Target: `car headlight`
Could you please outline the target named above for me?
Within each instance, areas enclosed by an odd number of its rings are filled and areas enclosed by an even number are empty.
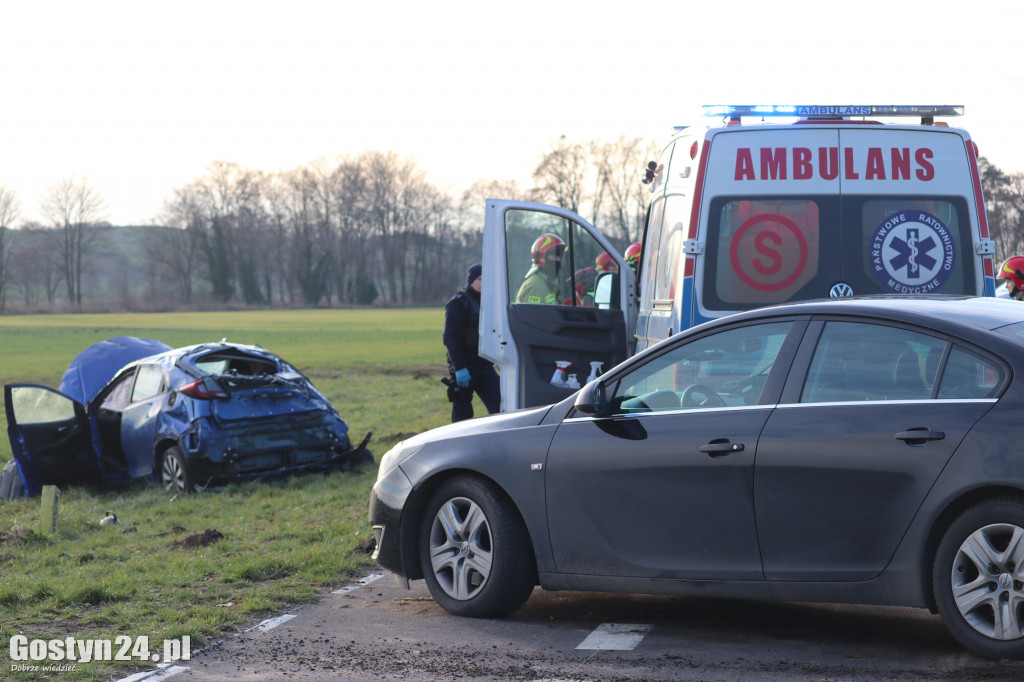
[[[423,443],[410,446],[406,446],[406,441],[401,441],[383,455],[380,461],[377,480],[379,481],[392,469],[410,457],[423,447]]]

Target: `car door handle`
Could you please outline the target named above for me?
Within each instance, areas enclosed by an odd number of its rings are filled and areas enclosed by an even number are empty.
[[[745,447],[743,443],[732,443],[725,439],[717,439],[699,447],[699,451],[715,456],[721,456],[732,453],[743,451]]]
[[[911,443],[922,443],[929,440],[939,440],[944,439],[945,435],[942,431],[934,431],[924,428],[920,428],[896,433],[894,438]]]

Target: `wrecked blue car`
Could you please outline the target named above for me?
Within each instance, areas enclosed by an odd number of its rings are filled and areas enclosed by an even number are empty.
[[[258,346],[219,342],[174,349],[154,339],[118,337],[92,345],[73,360],[62,379],[59,391],[39,385],[13,384],[4,386],[5,406],[14,464],[0,487],[0,496],[37,495],[45,484],[82,484],[121,485],[154,478],[166,489],[187,492],[215,482],[265,477],[310,469],[345,468],[373,460],[367,446],[371,433],[355,446],[350,442],[347,424],[309,380],[285,360]]]

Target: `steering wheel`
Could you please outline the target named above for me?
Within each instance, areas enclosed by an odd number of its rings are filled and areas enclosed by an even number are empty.
[[[681,395],[680,402],[681,407],[725,407],[724,401],[714,389],[702,384],[695,384],[686,388]]]

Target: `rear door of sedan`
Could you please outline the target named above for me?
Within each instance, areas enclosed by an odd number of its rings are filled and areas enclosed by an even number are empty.
[[[884,569],[930,488],[970,428],[992,407],[1008,370],[981,350],[967,348],[933,332],[861,318],[812,321],[781,400],[761,433],[754,472],[755,510],[766,579],[796,581],[858,581],[873,578]]]

